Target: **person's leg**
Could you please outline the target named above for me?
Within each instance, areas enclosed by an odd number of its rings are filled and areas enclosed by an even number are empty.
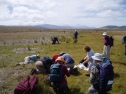
[[[29,57],[28,56],[24,58],[24,64],[28,64],[30,61]]]
[[[37,72],[40,73],[46,73],[46,70],[45,70],[42,62],[41,61],[37,61],[35,64],[36,68],[37,68]]]
[[[106,57],[106,45],[104,45],[103,48],[103,53]]]
[[[109,61],[110,59],[110,46],[108,44],[106,51],[106,56]]]
[[[72,73],[75,63],[71,63],[73,64],[66,64],[66,67],[71,69],[69,71]]]
[[[68,94],[68,89],[69,91],[68,84],[67,83],[60,83],[60,94]]]

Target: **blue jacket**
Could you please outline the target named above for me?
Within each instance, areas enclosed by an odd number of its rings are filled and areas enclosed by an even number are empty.
[[[29,56],[29,59],[35,62],[37,61],[37,56],[35,55],[31,55],[33,56]]]

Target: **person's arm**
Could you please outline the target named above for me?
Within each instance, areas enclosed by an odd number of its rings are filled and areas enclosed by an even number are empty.
[[[87,55],[84,59],[84,60],[83,64],[87,63],[91,60],[91,56],[88,52]]]
[[[68,71],[66,66],[64,67],[65,69],[65,76],[66,74],[68,78],[70,76],[70,72]]]
[[[87,63],[91,60],[88,58],[84,58],[84,60],[83,64]]]

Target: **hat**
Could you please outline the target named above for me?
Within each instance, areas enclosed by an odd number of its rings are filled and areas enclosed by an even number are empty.
[[[61,56],[60,56],[54,61],[56,62],[60,61],[64,63],[65,63],[65,61],[63,57]]]
[[[102,59],[103,58],[106,58],[105,54],[101,54]]]
[[[91,57],[95,60],[102,61],[103,61],[100,53],[95,53],[94,56]]]
[[[107,35],[107,32],[104,32],[103,34],[104,36]]]
[[[61,56],[66,53],[62,52],[59,54]]]

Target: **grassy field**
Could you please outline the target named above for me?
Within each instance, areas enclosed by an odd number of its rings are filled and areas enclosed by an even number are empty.
[[[84,45],[88,45],[96,52],[102,53],[103,49],[103,40],[102,33],[105,31],[103,30],[78,30],[79,34],[77,45],[73,43],[73,34],[74,30],[48,30],[50,29],[38,30],[34,29],[34,31],[28,28],[28,33],[26,29],[26,31],[14,32],[3,32],[5,31],[0,32],[0,94],[13,94],[13,91],[16,86],[20,80],[24,78],[25,76],[30,75],[29,73],[31,68],[35,67],[34,64],[23,65],[17,66],[15,68],[15,64],[24,60],[24,57],[29,55],[36,54],[40,54],[42,58],[42,56],[47,56],[51,57],[55,54],[59,54],[61,52],[65,52],[70,54],[74,59],[76,64],[78,64],[80,60],[84,57],[85,57],[86,53],[83,49]],[[108,34],[113,36],[114,40],[114,47],[111,48],[111,60],[114,67],[115,77],[113,87],[109,94],[126,94],[126,80],[125,82],[126,76],[126,71],[125,73],[126,65],[126,58],[124,55],[124,46],[121,41],[123,36],[126,35],[126,31],[124,30],[115,30],[117,31],[112,30],[105,30],[106,31],[109,33]],[[89,77],[85,76],[86,72],[87,74],[89,72],[79,69],[79,75],[72,75],[69,77],[67,79],[70,90],[69,94],[88,94],[88,89],[90,85],[89,81]],[[43,80],[46,75],[40,74],[38,74],[39,82],[39,84],[38,88],[34,94],[55,94],[50,87],[43,82]],[[60,39],[60,44],[52,45],[51,42],[51,37],[56,36]],[[62,31],[66,31],[65,33]]]

